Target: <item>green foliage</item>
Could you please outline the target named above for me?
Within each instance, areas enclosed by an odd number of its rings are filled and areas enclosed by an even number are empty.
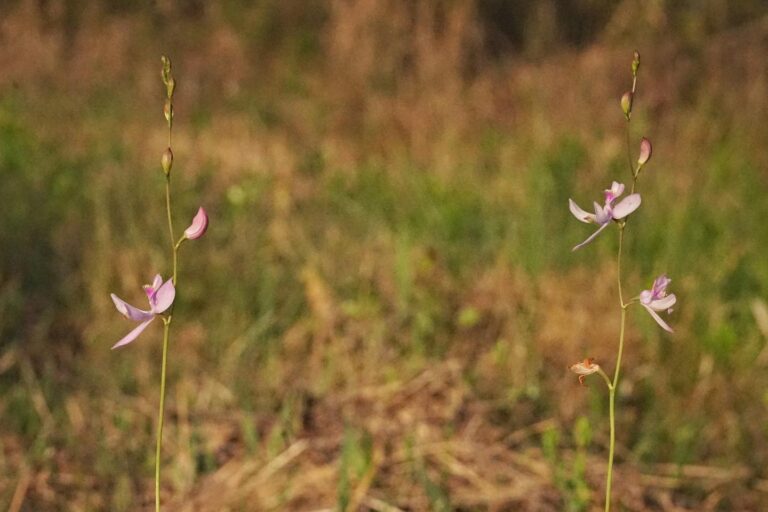
[[[592,494],[586,479],[587,452],[592,438],[592,431],[589,420],[584,416],[580,416],[575,422],[571,436],[573,451],[567,459],[563,456],[565,445],[561,440],[561,432],[556,428],[551,428],[544,431],[541,438],[542,448],[553,472],[554,484],[563,496],[565,510],[572,512],[583,512],[589,510]]]

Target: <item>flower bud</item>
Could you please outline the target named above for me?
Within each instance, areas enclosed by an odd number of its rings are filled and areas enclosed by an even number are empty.
[[[633,100],[633,93],[630,91],[626,91],[622,96],[620,101],[622,110],[628,121],[631,115]]]
[[[163,83],[167,85],[171,77],[171,62],[169,58],[165,56],[161,56],[162,69],[161,70],[161,76]]]
[[[175,79],[171,76],[166,83],[166,90],[168,99],[172,98],[175,90],[176,84]]]
[[[167,99],[164,105],[163,110],[164,115],[168,123],[169,122],[170,123],[173,117],[173,107],[170,98],[168,99]]]
[[[191,224],[184,232],[185,238],[192,240],[197,239],[203,236],[207,229],[209,220],[204,208],[200,207]]]
[[[643,137],[640,144],[640,151],[638,161],[639,166],[642,166],[647,163],[650,159],[652,155],[652,147],[651,143],[647,138]]]
[[[632,67],[632,71],[633,77],[636,76],[639,69],[640,63],[640,55],[638,51],[634,51],[633,58]]]
[[[169,176],[172,168],[173,162],[173,154],[170,147],[163,152],[161,159],[161,164],[164,172],[166,176]]]

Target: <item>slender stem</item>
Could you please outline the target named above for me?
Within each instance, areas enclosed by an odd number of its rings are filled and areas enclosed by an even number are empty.
[[[615,439],[616,435],[615,420],[615,398],[620,372],[620,368],[623,352],[623,348],[625,335],[626,315],[626,306],[622,305],[621,312],[621,318],[619,347],[613,381],[609,388],[609,411],[610,433],[609,453],[606,478],[605,512],[610,512],[611,500],[612,473],[615,450]]]
[[[155,508],[156,512],[160,512],[160,496],[161,452],[164,421],[165,389],[166,381],[167,356],[169,340],[169,330],[172,318],[172,316],[163,319],[164,324],[161,375],[160,404],[159,405],[155,465]]]
[[[627,120],[626,127],[626,150],[628,162],[629,169],[633,177],[633,184],[631,193],[635,192],[634,191],[634,179],[636,179],[636,172],[634,168],[632,160],[631,143],[630,124]]]
[[[172,281],[175,286],[177,277],[177,255],[178,247],[175,241],[171,211],[170,186],[170,177],[167,177],[165,190],[166,192],[166,209],[169,233],[172,255],[173,266]]]

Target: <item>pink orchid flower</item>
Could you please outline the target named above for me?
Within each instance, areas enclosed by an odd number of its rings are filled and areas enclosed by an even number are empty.
[[[676,302],[676,298],[675,294],[667,294],[666,289],[671,281],[666,275],[660,275],[654,282],[651,290],[645,290],[640,293],[639,298],[640,303],[650,314],[659,325],[668,332],[673,332],[672,328],[659,316],[658,312],[666,310],[668,314],[672,312],[672,307]]]
[[[152,284],[143,287],[147,295],[151,309],[147,311],[139,309],[125,302],[114,294],[110,295],[118,311],[127,318],[140,324],[114,345],[113,349],[129,344],[137,338],[156,317],[168,309],[173,303],[175,296],[175,288],[171,279],[163,282],[160,275],[156,275]]]
[[[625,189],[624,185],[614,181],[610,189],[604,190],[605,198],[605,204],[601,206],[595,201],[594,206],[595,213],[589,213],[582,209],[571,199],[569,199],[569,207],[572,214],[579,220],[586,223],[591,223],[598,224],[599,228],[585,240],[571,249],[574,251],[589,243],[601,232],[609,225],[612,220],[620,220],[626,217],[635,211],[641,205],[641,197],[637,193],[629,195],[614,206],[614,202],[622,195]]]

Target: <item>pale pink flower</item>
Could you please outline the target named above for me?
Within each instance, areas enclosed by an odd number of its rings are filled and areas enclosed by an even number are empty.
[[[676,300],[675,294],[667,294],[666,289],[671,281],[666,275],[661,275],[653,283],[652,289],[642,291],[639,296],[640,303],[651,315],[654,319],[661,327],[669,332],[673,332],[672,328],[659,316],[658,312],[664,311],[671,312]]]
[[[156,275],[152,284],[143,286],[148,298],[150,310],[141,310],[125,302],[114,294],[110,295],[118,311],[127,318],[135,322],[140,324],[120,340],[111,348],[114,349],[128,344],[135,340],[157,316],[161,314],[171,306],[175,297],[175,288],[171,279],[163,282],[160,275]]]
[[[590,242],[609,225],[612,220],[620,220],[626,217],[635,211],[641,205],[641,198],[639,194],[632,194],[623,199],[614,206],[614,202],[624,193],[625,185],[614,181],[611,186],[611,188],[604,191],[605,197],[604,205],[600,206],[597,202],[594,202],[594,213],[589,213],[582,209],[571,199],[569,199],[569,207],[572,214],[579,220],[586,223],[593,223],[599,226],[597,230],[585,240],[571,249],[574,251],[582,247]]]

